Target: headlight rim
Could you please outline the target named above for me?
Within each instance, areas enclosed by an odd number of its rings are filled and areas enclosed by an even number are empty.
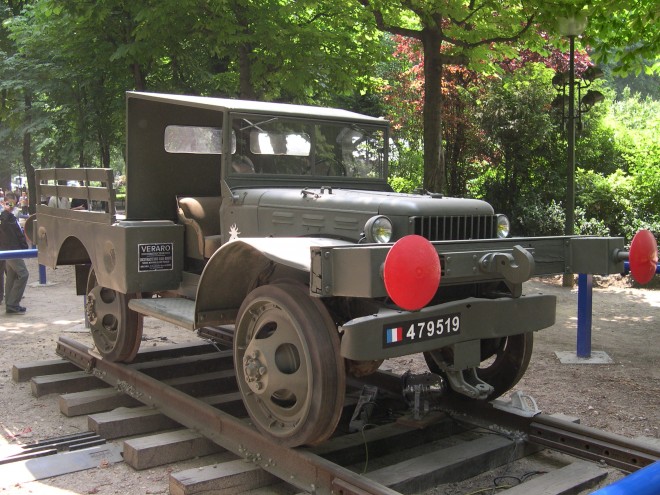
[[[364,236],[368,243],[385,244],[391,242],[393,238],[394,233],[393,224],[390,218],[384,215],[375,215],[368,219],[364,227]],[[379,240],[380,235],[374,233],[374,228],[384,228],[382,227],[377,227],[376,224],[380,220],[385,220],[389,225],[389,237],[385,240]]]
[[[496,230],[496,234],[498,238],[508,238],[511,233],[511,223],[509,219],[506,215],[502,214],[497,214],[496,217],[497,217],[496,224],[497,226]]]

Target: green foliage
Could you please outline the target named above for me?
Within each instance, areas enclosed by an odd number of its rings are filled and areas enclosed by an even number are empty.
[[[550,1],[538,0],[535,3],[538,10],[536,21],[548,33],[556,35],[550,38],[557,44],[566,44],[567,37],[560,32],[558,18],[587,17],[580,39],[584,46],[589,46],[592,58],[598,65],[611,65],[616,67],[616,72],[621,75],[634,72],[660,73],[660,61],[657,56],[660,45],[660,11],[655,0],[637,0],[623,4],[609,0],[554,0]]]
[[[622,171],[617,171],[609,176],[604,176],[593,171],[586,171],[582,169],[576,169],[576,192],[577,204],[581,211],[584,220],[593,223],[599,221],[604,227],[607,234],[622,235],[626,233],[626,223],[630,221],[630,217],[634,207],[631,201],[631,187],[632,182],[630,176],[626,176]]]
[[[510,2],[496,5],[489,1],[429,3],[376,0],[333,1],[285,0],[202,2],[195,0],[147,0],[133,3],[122,0],[34,0],[25,2],[0,2],[0,91],[0,180],[27,167],[26,153],[36,166],[111,166],[118,172],[123,171],[124,91],[131,89],[334,105],[374,115],[391,115],[396,148],[391,154],[391,186],[398,191],[411,191],[422,186],[425,175],[424,159],[446,157],[447,173],[430,169],[450,193],[484,198],[514,220],[514,232],[530,235],[562,233],[566,179],[566,139],[557,118],[550,113],[552,72],[529,61],[565,60],[566,55],[548,51],[547,42],[566,43],[556,32],[556,17],[585,11],[589,19],[582,41],[590,44],[602,61],[611,61],[611,71],[640,68],[644,59],[657,71],[658,13],[653,0],[638,0],[622,10],[610,1]],[[628,234],[642,225],[660,230],[659,103],[629,91],[614,91],[597,82],[593,87],[606,94],[606,100],[587,113],[576,144],[578,171],[576,231]],[[522,28],[532,16],[550,35]],[[424,60],[422,46],[433,47],[431,60]],[[657,77],[645,94],[657,95]],[[588,58],[584,53],[577,58],[582,69]],[[511,57],[507,65],[497,63],[503,57]],[[431,93],[434,106],[425,108]]]
[[[619,229],[629,237],[631,233],[640,228],[650,228],[656,231],[660,230],[660,157],[660,101],[653,100],[649,97],[641,98],[639,94],[631,94],[629,90],[624,90],[622,99],[614,103],[605,119],[605,125],[611,127],[616,150],[623,164],[621,169],[626,172],[625,180],[620,177],[621,173],[613,174],[608,177],[612,193],[625,198],[624,210]]]
[[[512,221],[513,232],[517,235],[552,235],[563,232],[563,216],[557,215],[565,195],[566,174],[564,143],[556,123],[549,112],[550,102],[555,95],[550,82],[554,72],[539,64],[527,65],[515,72],[492,80],[488,85],[479,108],[479,115],[486,150],[484,158],[487,168],[483,173],[468,182],[469,195],[489,201],[498,212],[506,213]]]
[[[0,158],[19,165],[25,133],[28,129],[33,161],[39,166],[104,166],[123,171],[124,110],[126,89],[332,105],[342,97],[351,98],[356,105],[368,104],[363,96],[372,93],[379,79],[372,77],[374,65],[385,56],[371,17],[366,18],[361,8],[340,3],[305,0],[284,0],[209,2],[193,0],[126,2],[122,0],[102,0],[91,2],[80,0],[34,0],[20,3],[22,8],[1,10],[3,28],[0,33],[0,89],[18,103],[2,106],[0,132]],[[24,94],[30,94],[33,104],[29,111],[21,102]]]
[[[545,204],[537,202],[531,202],[522,204],[517,207],[511,219],[515,226],[514,235],[533,236],[563,235],[565,228],[565,210],[563,204],[552,199],[549,203]]]
[[[411,192],[422,187],[423,161],[423,156],[418,147],[410,145],[409,141],[401,140],[395,143],[390,154],[389,183],[393,190],[400,192]]]

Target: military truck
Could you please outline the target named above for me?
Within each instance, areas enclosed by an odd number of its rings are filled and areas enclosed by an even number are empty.
[[[619,274],[627,257],[622,238],[583,237],[510,238],[508,220],[483,201],[445,197],[435,193],[400,194],[388,186],[389,130],[385,120],[337,109],[190,96],[129,92],[127,96],[127,163],[125,216],[116,215],[112,171],[103,169],[38,169],[38,195],[86,199],[86,209],[68,210],[39,205],[34,230],[41,265],[75,265],[77,295],[86,295],[86,313],[97,352],[106,360],[130,362],[139,350],[144,316],[157,318],[190,330],[216,327],[232,329],[235,372],[242,398],[254,425],[265,435],[284,445],[317,444],[332,435],[342,411],[347,377],[373,374],[385,359],[423,352],[430,371],[444,378],[449,392],[475,400],[490,400],[503,394],[520,380],[531,358],[534,332],[554,325],[555,297],[542,294],[523,295],[522,284],[533,276],[569,273]]]

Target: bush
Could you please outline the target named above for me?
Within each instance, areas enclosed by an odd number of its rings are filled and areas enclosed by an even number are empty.
[[[553,200],[547,205],[535,203],[526,204],[516,209],[512,221],[513,236],[541,236],[562,235],[565,230],[565,213],[563,205]]]

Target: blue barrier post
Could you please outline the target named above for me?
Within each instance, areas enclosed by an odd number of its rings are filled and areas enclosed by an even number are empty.
[[[657,461],[615,482],[592,493],[592,495],[657,495],[660,491],[660,461]]]
[[[578,313],[577,336],[577,357],[582,358],[591,358],[592,311],[593,285],[593,276],[589,274],[578,274]],[[624,261],[624,274],[630,273],[630,266],[629,261]],[[656,274],[660,274],[660,262],[656,267]]]
[[[577,358],[591,358],[591,352],[592,311],[593,287],[593,276],[590,274],[578,274],[578,318],[577,341]]]

